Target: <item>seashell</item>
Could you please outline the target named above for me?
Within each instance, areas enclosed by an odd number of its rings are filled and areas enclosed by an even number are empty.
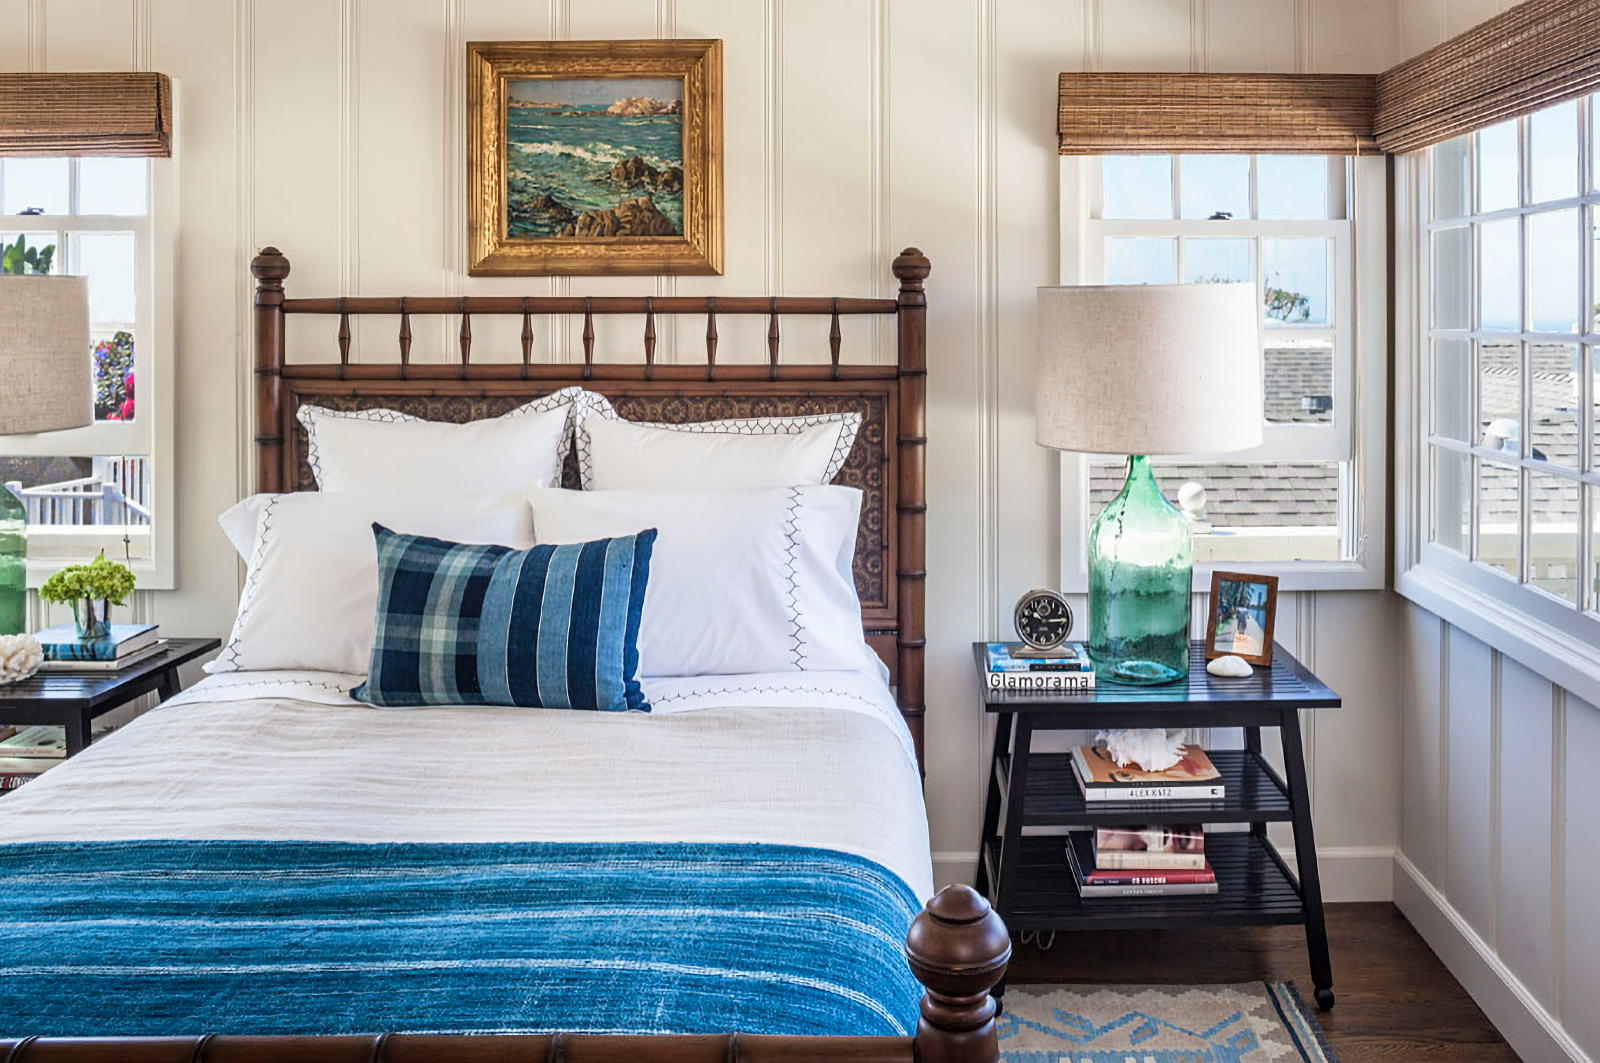
[[[0,684],[18,682],[31,676],[38,670],[43,660],[42,647],[30,634],[0,636]]]
[[[1177,765],[1185,752],[1184,731],[1180,729],[1146,728],[1098,731],[1094,740],[1105,747],[1109,756],[1122,768],[1131,763],[1146,771],[1160,772]]]
[[[1222,677],[1246,677],[1252,674],[1253,670],[1252,666],[1241,657],[1234,655],[1226,655],[1207,662],[1206,671],[1212,675]]]

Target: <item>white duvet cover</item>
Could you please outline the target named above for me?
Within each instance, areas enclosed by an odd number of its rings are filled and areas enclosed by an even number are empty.
[[[346,694],[362,677],[314,672],[250,672],[211,677],[0,801],[0,837],[7,841],[144,839],[293,839],[362,842],[709,841],[787,844],[839,850],[871,859],[897,874],[924,900],[933,893],[926,818],[910,737],[885,685],[877,677],[855,673],[810,672],[644,680],[652,714],[487,708],[382,710],[356,703]]]

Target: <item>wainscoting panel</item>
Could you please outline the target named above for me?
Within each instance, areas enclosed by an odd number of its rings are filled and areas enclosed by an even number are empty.
[[[1553,989],[1553,913],[1550,904],[1539,903],[1551,895],[1553,837],[1551,770],[1553,707],[1556,694],[1552,684],[1512,660],[1502,657],[1495,723],[1498,770],[1493,780],[1498,846],[1495,887],[1497,923],[1493,940],[1507,965],[1536,996],[1549,999]]]

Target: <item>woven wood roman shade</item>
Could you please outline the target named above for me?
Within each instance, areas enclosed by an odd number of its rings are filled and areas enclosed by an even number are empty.
[[[1397,153],[1411,151],[1600,89],[1600,0],[1526,0],[1499,15],[1379,75],[1375,126],[1378,142],[1384,150]]]
[[[1373,132],[1375,81],[1374,75],[1063,73],[1059,77],[1058,143],[1062,155],[1121,153],[1279,153],[1360,154],[1378,151]]]
[[[171,152],[172,106],[170,82],[166,75],[147,72],[90,72],[82,73],[0,73],[0,156],[66,155],[169,156]]]

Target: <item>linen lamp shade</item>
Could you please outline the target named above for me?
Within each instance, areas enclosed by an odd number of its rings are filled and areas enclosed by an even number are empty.
[[[1262,378],[1259,330],[1261,313],[1255,285],[1248,283],[1045,287],[1038,288],[1036,424],[1037,443],[1058,449],[1105,454],[1175,454],[1220,452],[1250,448],[1262,441]]]
[[[90,371],[89,320],[87,278],[72,276],[6,276],[0,276],[0,435],[47,432],[89,426],[93,419],[93,401]]]

